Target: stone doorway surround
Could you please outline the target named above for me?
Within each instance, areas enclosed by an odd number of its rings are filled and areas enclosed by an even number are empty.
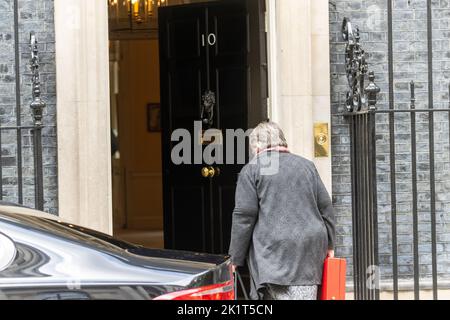
[[[279,123],[285,132],[291,151],[314,161],[321,176],[330,194],[332,190],[331,151],[328,158],[314,158],[314,123],[329,123],[328,133],[331,133],[330,80],[329,15],[328,0],[267,0],[268,16],[269,59],[270,109],[271,119]]]
[[[107,1],[103,0],[55,0],[55,31],[56,53],[57,95],[58,176],[59,200],[59,213],[60,217],[75,224],[112,234],[112,214],[110,116],[109,75],[108,28]]]
[[[107,0],[55,0],[55,21],[56,43],[58,156],[59,212],[61,218],[80,225],[112,234],[112,206],[111,175],[108,28]],[[292,151],[314,161],[331,194],[331,158],[314,159],[313,127],[315,122],[330,122],[330,86],[328,0],[267,0],[268,16],[269,59],[270,113],[273,120],[279,122],[285,131]]]

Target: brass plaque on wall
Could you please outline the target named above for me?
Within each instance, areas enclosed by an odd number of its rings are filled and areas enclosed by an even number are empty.
[[[329,157],[329,124],[327,123],[316,123],[314,126],[314,134],[315,144],[314,142],[315,148],[314,146],[315,152],[315,157],[318,158]]]

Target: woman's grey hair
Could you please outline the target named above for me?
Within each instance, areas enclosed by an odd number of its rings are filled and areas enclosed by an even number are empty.
[[[254,129],[250,135],[250,148],[255,155],[258,151],[278,147],[288,147],[287,141],[283,132],[279,125],[274,122],[262,122]]]

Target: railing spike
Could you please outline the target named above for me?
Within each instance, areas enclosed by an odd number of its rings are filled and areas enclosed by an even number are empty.
[[[31,57],[30,62],[32,74],[32,101],[30,105],[33,115],[34,125],[38,127],[42,126],[42,120],[43,110],[46,106],[46,103],[42,100],[41,95],[41,87],[39,70],[40,64],[39,66],[38,44],[35,33],[32,31],[30,34],[30,41]]]
[[[410,109],[415,109],[416,96],[415,95],[415,82],[412,80],[410,83],[411,98],[411,102]]]

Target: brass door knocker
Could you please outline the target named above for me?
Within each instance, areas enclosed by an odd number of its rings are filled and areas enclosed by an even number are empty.
[[[207,91],[202,97],[202,101],[201,118],[202,124],[209,127],[209,128],[212,127],[213,123],[214,115],[214,109],[216,102],[216,97],[215,93],[211,91]]]

